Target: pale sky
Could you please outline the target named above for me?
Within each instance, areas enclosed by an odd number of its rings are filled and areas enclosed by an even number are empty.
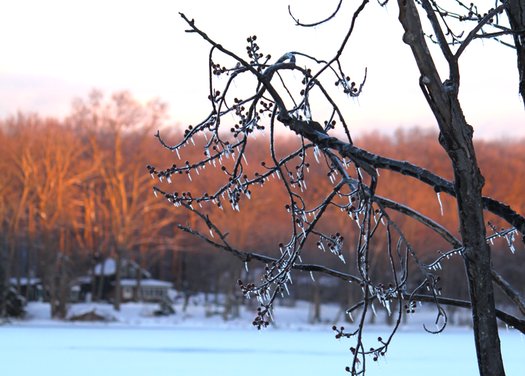
[[[291,4],[301,20],[312,21],[331,13],[338,0],[317,1],[303,0],[267,0],[263,2],[232,0],[124,0],[0,0],[0,117],[20,111],[34,111],[51,116],[62,116],[68,113],[73,97],[85,97],[93,87],[108,93],[126,89],[142,101],[158,97],[168,103],[173,121],[181,123],[197,123],[207,114],[207,63],[208,47],[197,35],[184,33],[185,25],[177,12],[183,11],[214,39],[243,55],[247,36],[256,34],[263,52],[277,57],[288,51],[302,51],[327,59],[335,53],[343,37],[357,1],[345,2],[341,14],[329,24],[310,29],[296,27],[288,14],[287,5]],[[418,87],[418,76],[409,48],[401,42],[402,29],[397,19],[398,12],[395,0],[384,9],[372,1],[360,18],[343,60],[346,71],[357,81],[368,66],[368,80],[361,98],[344,102],[343,109],[354,131],[377,129],[389,132],[401,126],[410,127],[417,125],[435,127],[435,123]],[[461,59],[462,75],[461,98],[467,119],[475,128],[477,137],[511,138],[525,135],[525,113],[517,89],[517,74],[514,51],[490,41],[476,41]]]

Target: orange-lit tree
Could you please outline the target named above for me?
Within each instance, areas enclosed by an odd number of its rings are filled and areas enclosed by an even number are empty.
[[[354,329],[334,328],[336,336],[354,339],[352,364],[346,369],[353,374],[364,374],[368,356],[375,360],[385,355],[400,324],[403,310],[413,311],[417,301],[434,303],[439,333],[447,324],[446,305],[471,309],[479,370],[481,375],[504,375],[498,332],[497,318],[525,334],[525,306],[516,286],[512,286],[491,264],[491,242],[499,238],[508,244],[510,258],[525,237],[525,218],[507,205],[482,195],[484,180],[479,167],[472,138],[473,130],[465,118],[459,98],[460,82],[459,62],[464,51],[475,39],[495,39],[516,49],[521,91],[523,96],[524,1],[505,0],[488,9],[458,1],[444,5],[432,0],[398,0],[399,20],[404,30],[402,40],[411,50],[419,72],[419,86],[435,118],[439,131],[439,142],[451,164],[453,179],[448,180],[428,169],[403,161],[372,153],[354,144],[336,90],[349,97],[360,96],[367,75],[353,81],[346,73],[340,59],[352,37],[356,21],[368,4],[368,0],[363,0],[354,12],[339,50],[327,60],[297,52],[289,52],[276,59],[262,53],[255,35],[247,39],[247,59],[209,37],[193,20],[181,14],[190,31],[210,43],[209,66],[209,98],[211,111],[203,121],[188,127],[181,140],[171,146],[158,134],[159,141],[165,148],[180,154],[185,147],[206,138],[202,158],[159,169],[149,165],[149,172],[161,181],[170,181],[181,175],[194,178],[205,168],[215,167],[224,173],[224,182],[203,191],[173,192],[160,184],[153,189],[173,205],[187,209],[202,220],[203,227],[179,227],[248,263],[258,261],[267,264],[259,281],[238,284],[245,296],[257,298],[260,304],[254,323],[258,328],[267,326],[276,297],[287,292],[293,269],[324,273],[352,283],[361,290],[361,299],[346,311],[359,314]],[[275,246],[280,252],[276,257],[254,250],[240,250],[214,221],[207,206],[216,206],[233,214],[243,209],[245,201],[266,194],[256,188],[276,179],[287,196],[284,206],[289,215],[290,230],[287,239],[275,239]],[[432,195],[453,197],[459,231],[452,230],[412,208],[379,194],[390,181],[379,172],[386,171],[428,186]],[[450,248],[433,259],[425,258],[412,244],[411,235],[405,231],[400,215],[417,222],[441,238]],[[465,269],[464,279],[469,289],[469,300],[452,299],[442,290],[439,275],[450,257],[462,259]],[[363,335],[367,316],[374,310],[374,304],[379,304],[396,317],[391,332],[371,346],[364,346]],[[315,246],[355,265],[354,272],[349,273],[301,262],[305,249]],[[255,173],[246,173],[248,163],[244,158],[256,135],[267,139],[268,157]],[[347,218],[348,224],[357,234],[355,243],[350,245],[350,255],[345,255],[344,230],[325,221],[327,214],[336,211]],[[319,201],[306,200],[304,192],[321,185],[318,179],[310,179],[309,170],[322,168],[331,184]],[[295,151],[283,153],[275,134],[278,127],[295,134],[299,144]],[[496,308],[493,284],[497,285],[510,299],[515,308],[510,314]],[[370,266],[375,257],[386,258],[389,271],[374,272]],[[444,79],[435,64],[436,58],[445,61],[448,70]],[[255,91],[240,90],[242,80],[256,81]],[[330,21],[340,10],[340,4],[329,19],[310,24],[295,23],[307,27]],[[496,218],[507,226],[488,223],[487,218]],[[437,43],[439,52],[431,52],[427,43]],[[282,210],[281,204],[275,199],[275,210]],[[370,252],[378,243],[382,252]],[[432,31],[426,36],[422,22]],[[257,226],[271,226],[271,220]]]
[[[165,106],[157,100],[152,101],[145,105],[140,104],[127,92],[115,93],[110,100],[105,101],[101,93],[94,91],[88,101],[76,100],[75,109],[68,121],[80,130],[90,145],[90,152],[97,168],[93,182],[94,187],[101,197],[89,199],[90,190],[83,192],[87,195],[84,202],[86,210],[93,211],[88,215],[95,215],[94,211],[98,211],[98,226],[104,227],[100,231],[106,234],[105,245],[110,254],[115,258],[116,266],[115,295],[113,301],[115,309],[120,309],[121,297],[121,265],[127,259],[133,258],[134,253],[152,249],[164,243],[164,238],[158,236],[165,227],[173,223],[174,217],[162,215],[166,207],[145,193],[149,190],[146,180],[151,178],[141,172],[148,142],[145,135],[161,125],[165,117]],[[140,284],[140,273],[138,273],[137,284]],[[86,236],[93,236],[94,227],[92,232]]]

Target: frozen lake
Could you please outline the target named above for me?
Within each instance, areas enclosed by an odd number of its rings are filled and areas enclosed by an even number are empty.
[[[3,375],[39,376],[43,375],[62,376],[148,376],[167,375],[174,376],[197,375],[253,376],[266,375],[346,375],[344,368],[350,361],[350,340],[335,340],[330,328],[298,331],[281,329],[258,332],[254,329],[232,329],[157,327],[138,327],[115,325],[83,325],[63,324],[39,326],[33,325],[0,326],[0,361]],[[385,358],[376,363],[367,362],[368,375],[460,375],[464,376],[477,375],[472,334],[466,329],[451,328],[442,335],[429,335],[421,329],[413,329],[398,334],[393,346]],[[525,338],[518,333],[503,330],[501,334],[507,375],[525,376]],[[371,339],[385,333],[372,329]]]

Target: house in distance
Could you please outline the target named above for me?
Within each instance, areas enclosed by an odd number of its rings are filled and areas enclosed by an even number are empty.
[[[165,281],[153,279],[151,273],[145,269],[139,266],[136,262],[129,260],[122,260],[120,272],[121,296],[121,302],[137,301],[154,302],[169,302],[169,290],[173,288],[172,283]],[[111,301],[114,299],[117,276],[117,261],[112,258],[108,258],[94,266],[92,276],[83,279],[82,286],[82,291],[87,300],[97,299]]]

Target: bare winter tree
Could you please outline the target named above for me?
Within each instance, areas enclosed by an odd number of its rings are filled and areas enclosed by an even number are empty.
[[[127,92],[115,93],[109,101],[104,101],[101,92],[93,91],[88,101],[76,100],[74,113],[68,121],[84,131],[86,139],[91,145],[91,151],[98,167],[96,183],[101,191],[101,202],[97,205],[103,219],[99,225],[104,227],[110,235],[109,244],[116,262],[115,296],[113,301],[115,309],[119,310],[121,302],[121,271],[123,262],[132,257],[132,251],[145,246],[155,248],[163,241],[159,235],[164,228],[173,223],[173,217],[161,216],[160,213],[166,209],[152,198],[144,199],[147,175],[141,174],[137,168],[145,151],[144,137],[138,137],[139,142],[128,139],[134,135],[130,132],[139,129],[142,134],[159,127],[165,115],[165,105],[156,99],[143,106]],[[134,146],[132,158],[124,156],[125,145]],[[103,134],[102,139],[97,139],[97,131]],[[105,143],[111,146],[106,150],[101,146]],[[140,274],[138,272],[137,283],[140,283]],[[94,204],[90,214],[94,215]]]
[[[256,36],[247,37],[247,59],[219,43],[205,33],[195,21],[181,14],[189,30],[210,44],[209,63],[209,99],[211,111],[201,122],[187,128],[181,140],[172,145],[157,133],[161,145],[176,153],[181,160],[165,169],[148,166],[150,174],[162,183],[154,187],[154,193],[162,196],[174,206],[186,209],[202,221],[202,226],[178,225],[181,229],[237,257],[248,265],[252,261],[263,262],[265,267],[260,279],[254,282],[238,282],[245,297],[255,297],[260,304],[253,324],[260,329],[270,323],[275,298],[287,293],[294,269],[326,274],[349,282],[361,290],[361,299],[346,311],[357,316],[354,329],[333,327],[337,338],[352,338],[355,343],[351,348],[353,360],[346,370],[354,375],[365,374],[367,358],[376,360],[387,352],[405,311],[412,312],[418,302],[431,302],[436,308],[436,332],[441,332],[447,324],[446,305],[471,309],[480,375],[504,375],[498,332],[497,319],[525,334],[525,303],[518,291],[491,264],[491,242],[500,238],[507,242],[511,256],[518,246],[514,241],[517,237],[525,242],[525,218],[504,203],[482,195],[484,179],[477,163],[473,140],[473,127],[466,121],[458,96],[460,85],[460,59],[466,48],[477,39],[492,39],[517,50],[520,90],[523,96],[523,42],[525,35],[522,0],[498,1],[489,9],[481,9],[481,5],[447,2],[446,8],[435,0],[398,0],[399,20],[404,30],[402,41],[410,47],[419,71],[419,85],[439,127],[439,142],[449,156],[454,180],[449,181],[424,168],[363,150],[354,143],[341,107],[341,97],[359,97],[366,80],[366,72],[356,81],[346,72],[340,59],[353,33],[358,17],[363,17],[369,0],[362,0],[353,14],[338,51],[328,60],[298,52],[289,52],[276,59],[262,53]],[[246,206],[247,200],[264,196],[263,186],[278,183],[286,198],[284,207],[289,214],[290,226],[287,239],[275,239],[276,256],[256,250],[242,250],[230,241],[232,237],[214,221],[212,213],[218,208],[232,215]],[[446,194],[456,199],[459,232],[449,229],[412,208],[376,193],[384,182],[380,174],[383,169],[434,188],[437,195]],[[403,216],[415,220],[440,237],[450,247],[432,259],[413,247],[399,220]],[[461,258],[464,264],[470,300],[459,300],[448,296],[441,290],[439,277],[449,258]],[[371,346],[362,340],[367,316],[375,312],[375,303],[382,306],[395,318],[391,332]],[[176,179],[197,179],[211,169],[220,169],[224,175],[222,183],[205,191],[172,192],[165,183]],[[302,257],[307,249],[314,246],[354,265],[353,273],[343,272],[317,264],[303,263]],[[266,159],[255,170],[245,156],[256,136],[268,139]],[[308,201],[302,192],[320,187],[319,178],[310,179],[312,170],[323,169],[330,188],[315,201]],[[508,296],[516,309],[509,313],[495,308],[494,283]],[[294,151],[283,151],[276,134],[279,127],[296,136],[297,146]],[[183,161],[184,148],[194,146],[203,148],[202,159]],[[370,268],[374,257],[386,257],[390,271],[377,273]],[[341,0],[331,17],[311,24],[301,23],[291,9],[289,13],[298,25],[308,27],[328,22],[341,10]],[[448,71],[444,79],[435,64],[437,58],[446,60]],[[326,220],[335,212],[347,219],[344,226]],[[350,230],[355,241],[347,247],[344,237]],[[428,44],[437,43],[440,56],[434,56]],[[253,91],[247,90],[243,82],[255,83]],[[275,210],[281,210],[281,204],[275,199]],[[270,221],[256,226],[273,226]],[[370,252],[379,246],[382,252]]]

